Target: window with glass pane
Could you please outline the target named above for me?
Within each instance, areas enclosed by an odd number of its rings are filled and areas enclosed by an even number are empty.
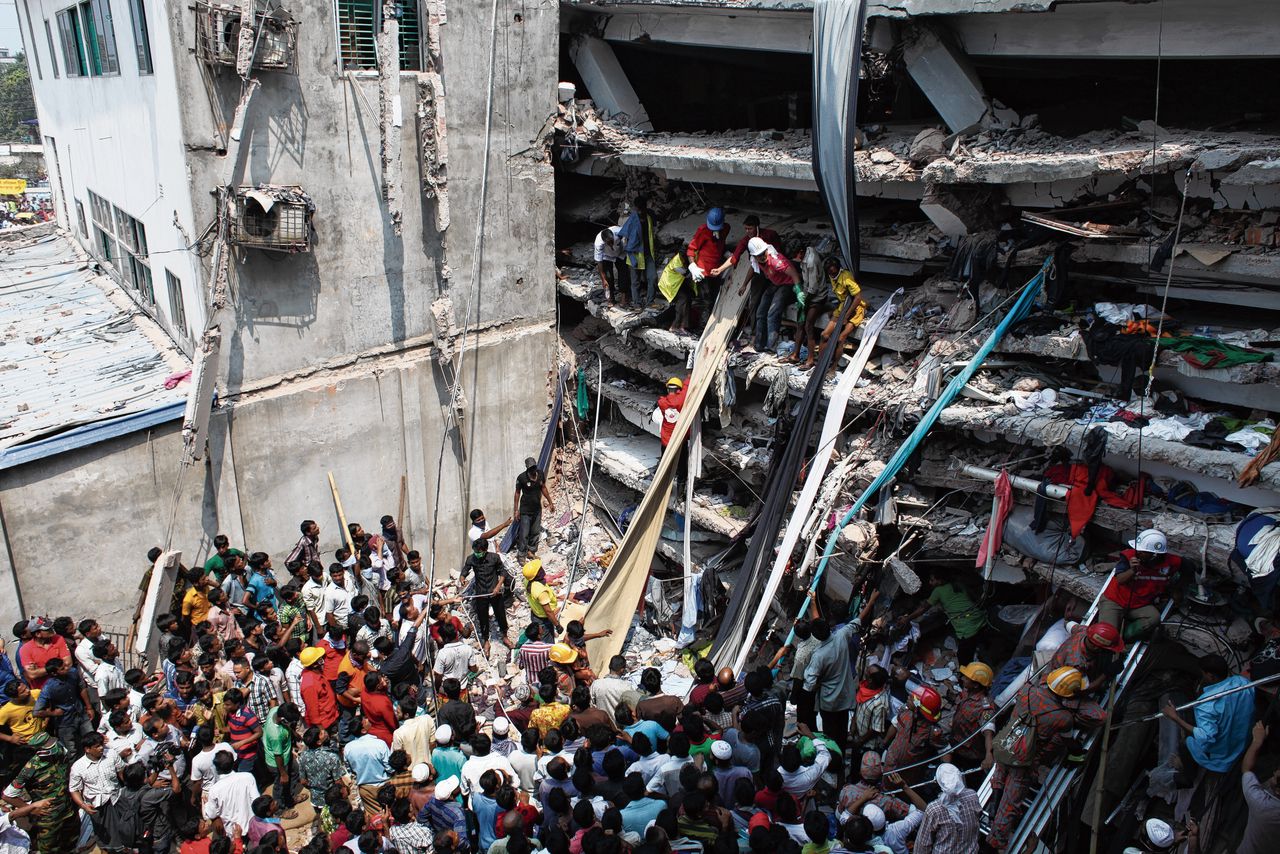
[[[83,34],[77,6],[56,13],[62,45],[65,71],[68,77],[86,76],[88,72]]]
[[[188,328],[181,286],[181,281],[166,269],[166,282],[172,326],[177,334],[184,338],[191,337]]]
[[[153,74],[153,67],[146,14],[143,0],[129,0],[132,26],[139,74]]]

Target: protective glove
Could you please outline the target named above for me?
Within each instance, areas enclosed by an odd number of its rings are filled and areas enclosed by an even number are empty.
[[[706,274],[700,266],[694,262],[689,265],[689,272],[695,282],[701,282],[706,276]]]

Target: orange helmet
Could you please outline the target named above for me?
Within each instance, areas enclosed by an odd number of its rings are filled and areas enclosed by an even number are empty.
[[[922,713],[925,718],[932,722],[936,722],[940,720],[942,709],[942,701],[940,695],[932,686],[923,685],[916,688],[911,694],[911,705]]]
[[[1046,684],[1053,693],[1065,698],[1072,697],[1088,688],[1088,678],[1076,668],[1068,666],[1063,666],[1052,671],[1046,679]]]

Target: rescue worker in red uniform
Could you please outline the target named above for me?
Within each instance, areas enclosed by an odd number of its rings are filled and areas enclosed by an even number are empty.
[[[1098,619],[1117,628],[1126,640],[1142,637],[1160,622],[1159,605],[1166,596],[1170,584],[1178,579],[1181,567],[1181,557],[1167,554],[1167,537],[1157,529],[1147,529],[1140,533],[1121,554],[1121,558],[1099,604]]]
[[[997,709],[988,692],[994,676],[991,668],[983,662],[973,662],[959,668],[962,692],[955,705],[951,729],[951,743],[957,745],[948,761],[954,763],[963,771],[978,767],[985,771],[990,769],[994,763],[992,750],[994,727],[989,724]],[[966,743],[960,744],[971,736],[975,736]]]
[[[883,764],[889,771],[898,771],[904,767],[939,754],[947,748],[947,737],[939,723],[942,712],[942,700],[937,691],[929,685],[922,685],[913,690],[908,698],[906,706],[899,714],[886,733],[887,748],[883,755]],[[910,769],[905,776],[910,780],[922,778],[925,768]]]
[[[1050,670],[1065,667],[1073,667],[1081,671],[1088,679],[1094,692],[1102,688],[1115,662],[1114,657],[1124,652],[1125,646],[1118,630],[1109,623],[1095,622],[1089,625],[1077,625],[1051,658],[1049,665]]]
[[[1018,695],[1012,719],[1034,721],[1034,741],[1008,757],[1012,762],[997,760],[992,778],[993,799],[996,805],[988,842],[996,851],[1004,851],[1024,812],[1023,804],[1035,783],[1044,779],[1049,769],[1065,751],[1076,727],[1097,727],[1105,721],[1106,713],[1099,704],[1081,696],[1090,685],[1084,675],[1075,667],[1059,667],[1051,672],[1043,683],[1025,687]]]

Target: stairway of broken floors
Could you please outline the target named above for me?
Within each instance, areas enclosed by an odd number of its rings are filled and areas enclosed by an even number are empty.
[[[863,294],[874,309],[898,286],[907,290],[897,316],[884,331],[850,403],[833,473],[841,491],[839,514],[876,475],[952,373],[970,357],[1018,289],[1051,254],[1066,288],[1053,311],[1040,311],[1005,338],[929,437],[886,501],[842,532],[825,593],[838,602],[851,597],[858,567],[902,549],[922,575],[930,564],[972,569],[991,514],[992,484],[963,474],[966,465],[1003,470],[1040,481],[1051,464],[1077,460],[1091,429],[1106,430],[1105,463],[1127,484],[1140,472],[1152,478],[1138,511],[1099,502],[1084,537],[1061,536],[1050,555],[1005,543],[990,572],[1007,602],[1043,600],[1047,584],[1087,600],[1096,594],[1124,543],[1145,526],[1166,531],[1172,549],[1226,595],[1246,581],[1227,567],[1238,521],[1252,508],[1280,505],[1280,465],[1265,465],[1247,487],[1237,482],[1252,456],[1268,446],[1280,397],[1273,352],[1280,347],[1280,252],[1274,248],[1280,187],[1251,182],[1257,159],[1280,150],[1280,137],[1157,133],[1157,197],[1150,195],[1152,128],[1085,139],[1003,143],[995,137],[960,138],[923,168],[913,165],[911,137],[887,134],[858,151]],[[650,482],[661,448],[651,414],[667,377],[683,375],[697,336],[668,331],[661,309],[625,310],[603,302],[590,244],[601,225],[620,223],[633,194],[646,192],[660,224],[658,239],[663,260],[686,244],[712,204],[725,207],[734,243],[747,213],[780,233],[788,255],[831,243],[832,228],[811,193],[776,187],[705,185],[679,180],[676,169],[718,169],[729,175],[763,172],[810,182],[806,133],[639,134],[593,115],[591,102],[577,103],[580,146],[585,114],[603,153],[584,154],[560,176],[557,244],[564,358],[604,407],[594,444],[590,439],[594,414],[580,421],[582,465],[594,455],[598,500],[623,521]],[[744,532],[758,504],[772,452],[787,438],[785,409],[802,395],[810,376],[772,354],[744,353],[751,323],[744,317],[729,365],[736,399],[730,408],[717,396],[704,410],[704,465],[691,508],[694,565],[716,564],[719,590],[729,590],[735,575],[721,553]],[[1160,306],[1169,283],[1164,335],[1207,337],[1242,346],[1256,358],[1228,368],[1197,367],[1179,351],[1160,349],[1152,396],[1117,402],[1118,368],[1091,361],[1082,325],[1092,320],[1159,320],[1144,304]],[[956,237],[943,234],[915,198],[937,198],[947,183],[1009,181],[1000,224]],[[654,576],[674,580],[681,573],[683,495],[673,495]],[[1021,192],[1031,198],[1047,184],[1066,193],[1059,208],[1009,208]],[[1009,529],[1028,529],[1036,494],[1017,489]],[[801,594],[791,589],[774,604],[775,627],[784,627]],[[1191,178],[1180,240],[1172,242],[1184,172]],[[1140,430],[1115,415],[1125,409],[1155,422]],[[1204,433],[1218,415],[1231,419],[1230,435]],[[1184,643],[1212,652],[1216,642],[1191,631]],[[1239,617],[1229,626],[1232,640],[1245,640],[1250,628]],[[714,598],[705,607],[710,634],[717,614]],[[1052,516],[1063,521],[1063,503],[1049,501]],[[823,388],[824,404],[835,384],[831,376]]]

